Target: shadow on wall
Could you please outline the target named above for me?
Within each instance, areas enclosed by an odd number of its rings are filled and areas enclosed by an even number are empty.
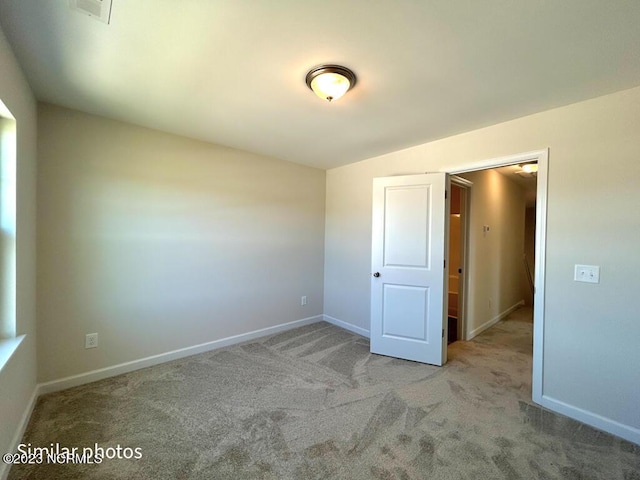
[[[41,184],[39,200],[42,328],[41,382],[322,314],[325,172],[318,170],[48,105],[40,105],[40,118]],[[94,332],[100,333],[99,348],[88,351],[83,348],[84,335]],[[308,296],[308,306],[299,305],[302,295]]]
[[[526,261],[528,265],[531,276],[531,280],[535,283],[535,243],[536,221],[536,206],[526,207],[525,216],[525,236],[524,253]],[[529,280],[527,280],[527,288],[525,291],[525,305],[533,305],[533,293],[529,287]]]

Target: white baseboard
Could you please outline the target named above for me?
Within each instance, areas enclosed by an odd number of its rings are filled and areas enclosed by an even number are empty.
[[[574,419],[598,429],[619,437],[636,444],[640,445],[640,429],[625,425],[613,420],[568,404],[545,395],[543,395],[539,404],[553,411]]]
[[[511,313],[519,308],[525,304],[524,300],[520,300],[519,302],[505,310],[495,317],[491,319],[475,329],[467,333],[466,340],[471,340],[476,336],[494,325],[503,319]]]
[[[10,445],[9,451],[3,453],[15,453],[19,444],[20,444],[38,399],[39,391],[38,385],[36,385],[21,418],[17,431],[15,433]],[[8,476],[11,465],[1,462],[0,463],[0,480],[5,480]]]
[[[323,315],[324,321],[332,324],[352,332],[367,338],[370,338],[370,331],[363,328],[348,323],[325,314]]]
[[[38,394],[44,394],[62,390],[96,381],[174,360],[237,344],[302,326],[323,321],[323,314],[302,319],[217,340],[156,355],[68,377],[39,384],[38,389]]]

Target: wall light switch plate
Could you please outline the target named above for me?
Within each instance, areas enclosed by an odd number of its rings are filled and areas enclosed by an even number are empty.
[[[600,270],[600,266],[584,265],[575,265],[574,277],[574,281],[580,282],[593,283],[599,283]]]
[[[110,23],[110,19],[112,7],[112,0],[69,0],[69,5],[72,10],[75,10],[81,13],[89,16],[104,23],[108,24]]]

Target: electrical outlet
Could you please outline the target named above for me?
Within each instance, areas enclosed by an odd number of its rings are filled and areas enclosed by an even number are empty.
[[[96,348],[98,347],[98,333],[90,333],[92,334],[87,334],[85,338],[85,349]]]
[[[301,306],[306,306],[307,304],[307,296],[302,296],[301,299]]]

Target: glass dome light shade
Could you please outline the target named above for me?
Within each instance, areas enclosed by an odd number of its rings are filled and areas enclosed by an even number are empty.
[[[355,74],[350,70],[345,67],[334,65],[322,65],[311,70],[307,75],[306,82],[310,89],[319,97],[330,102],[341,97],[355,85],[356,79]]]

